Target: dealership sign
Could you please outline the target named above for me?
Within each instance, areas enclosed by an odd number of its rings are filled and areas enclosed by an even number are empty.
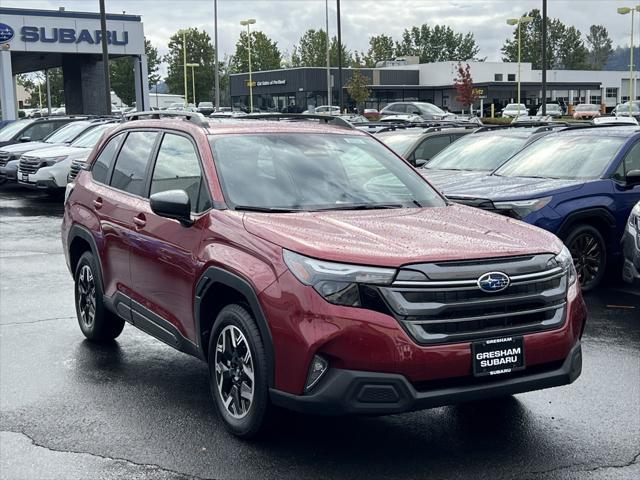
[[[77,32],[72,28],[50,28],[30,26],[23,26],[20,31],[21,33],[21,41],[26,42],[59,43],[78,43],[99,44],[102,40],[102,34],[100,30],[91,31],[84,29]],[[107,43],[113,45],[128,45],[128,31],[121,32],[120,39],[116,30],[106,31]]]
[[[256,82],[257,87],[263,86],[282,85],[286,85],[286,80],[269,80],[265,81],[260,81]]]
[[[2,23],[0,23],[0,43],[5,43],[10,41],[14,36],[14,30],[9,25]]]

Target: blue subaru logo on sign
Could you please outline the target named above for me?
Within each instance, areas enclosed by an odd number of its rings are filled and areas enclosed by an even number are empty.
[[[9,25],[2,23],[0,23],[0,43],[5,43],[10,41],[14,36],[14,30]]]
[[[510,282],[509,277],[505,274],[501,272],[489,272],[479,277],[477,283],[480,289],[486,292],[492,293],[501,291],[505,289],[509,286]]]

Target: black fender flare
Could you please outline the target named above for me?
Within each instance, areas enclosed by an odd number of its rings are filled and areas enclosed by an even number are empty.
[[[104,286],[104,280],[101,261],[95,239],[89,230],[82,226],[76,224],[71,227],[68,235],[67,244],[69,259],[70,260],[71,245],[76,238],[80,238],[88,243],[94,256],[97,260],[97,262],[100,278]],[[71,260],[69,263],[69,269],[71,270]],[[71,272],[72,276],[76,274],[73,270]]]
[[[578,223],[585,223],[582,221],[595,218],[602,221],[609,226],[610,230],[614,230],[616,223],[615,217],[610,211],[603,207],[592,207],[573,212],[566,217],[557,231],[557,236],[562,239],[566,238],[571,228]],[[606,235],[610,240],[610,235]]]
[[[235,290],[244,296],[247,300],[254,316],[263,341],[267,359],[268,383],[269,387],[273,387],[275,383],[275,355],[272,336],[269,326],[253,286],[245,278],[218,267],[208,267],[197,282],[194,302],[195,322],[197,338],[197,345],[201,358],[206,359],[205,347],[202,343],[202,336],[200,319],[202,314],[201,309],[201,304],[203,299],[210,288],[217,283],[222,284]]]

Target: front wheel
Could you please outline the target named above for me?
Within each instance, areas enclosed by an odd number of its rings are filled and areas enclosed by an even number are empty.
[[[223,308],[216,318],[209,341],[208,355],[210,388],[219,416],[223,421],[227,429],[237,436],[243,438],[250,438],[258,434],[264,425],[269,407],[267,372],[267,361],[263,343],[257,325],[248,311],[241,305],[234,304]]]
[[[580,225],[572,230],[567,236],[565,242],[572,256],[582,290],[586,292],[595,288],[601,282],[605,272],[606,264],[606,245],[604,239],[599,231],[595,228],[589,225]]]

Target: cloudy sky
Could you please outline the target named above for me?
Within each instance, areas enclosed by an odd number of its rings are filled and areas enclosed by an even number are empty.
[[[500,48],[513,29],[505,24],[506,18],[518,16],[533,8],[541,8],[542,0],[342,0],[341,12],[343,41],[350,50],[368,50],[368,36],[384,33],[398,39],[404,28],[422,24],[445,24],[460,32],[472,31],[480,48],[480,56],[496,61],[500,60]],[[239,21],[245,18],[255,18],[259,29],[275,40],[283,52],[288,52],[307,28],[325,28],[325,0],[218,0],[219,38],[221,58],[226,54],[232,54],[241,28]],[[213,0],[106,0],[107,11],[111,13],[128,13],[141,15],[144,23],[145,34],[160,51],[165,54],[168,39],[176,30],[187,27],[205,29],[213,37]],[[615,45],[629,45],[630,16],[617,15],[616,7],[636,4],[629,0],[548,0],[548,16],[559,18],[586,34],[590,25],[596,23],[605,25]],[[68,10],[83,11],[99,11],[98,0],[0,0],[3,7],[55,9],[62,6]],[[329,0],[330,16],[330,35],[336,34],[336,0]],[[636,31],[640,31],[640,14],[637,21]]]

